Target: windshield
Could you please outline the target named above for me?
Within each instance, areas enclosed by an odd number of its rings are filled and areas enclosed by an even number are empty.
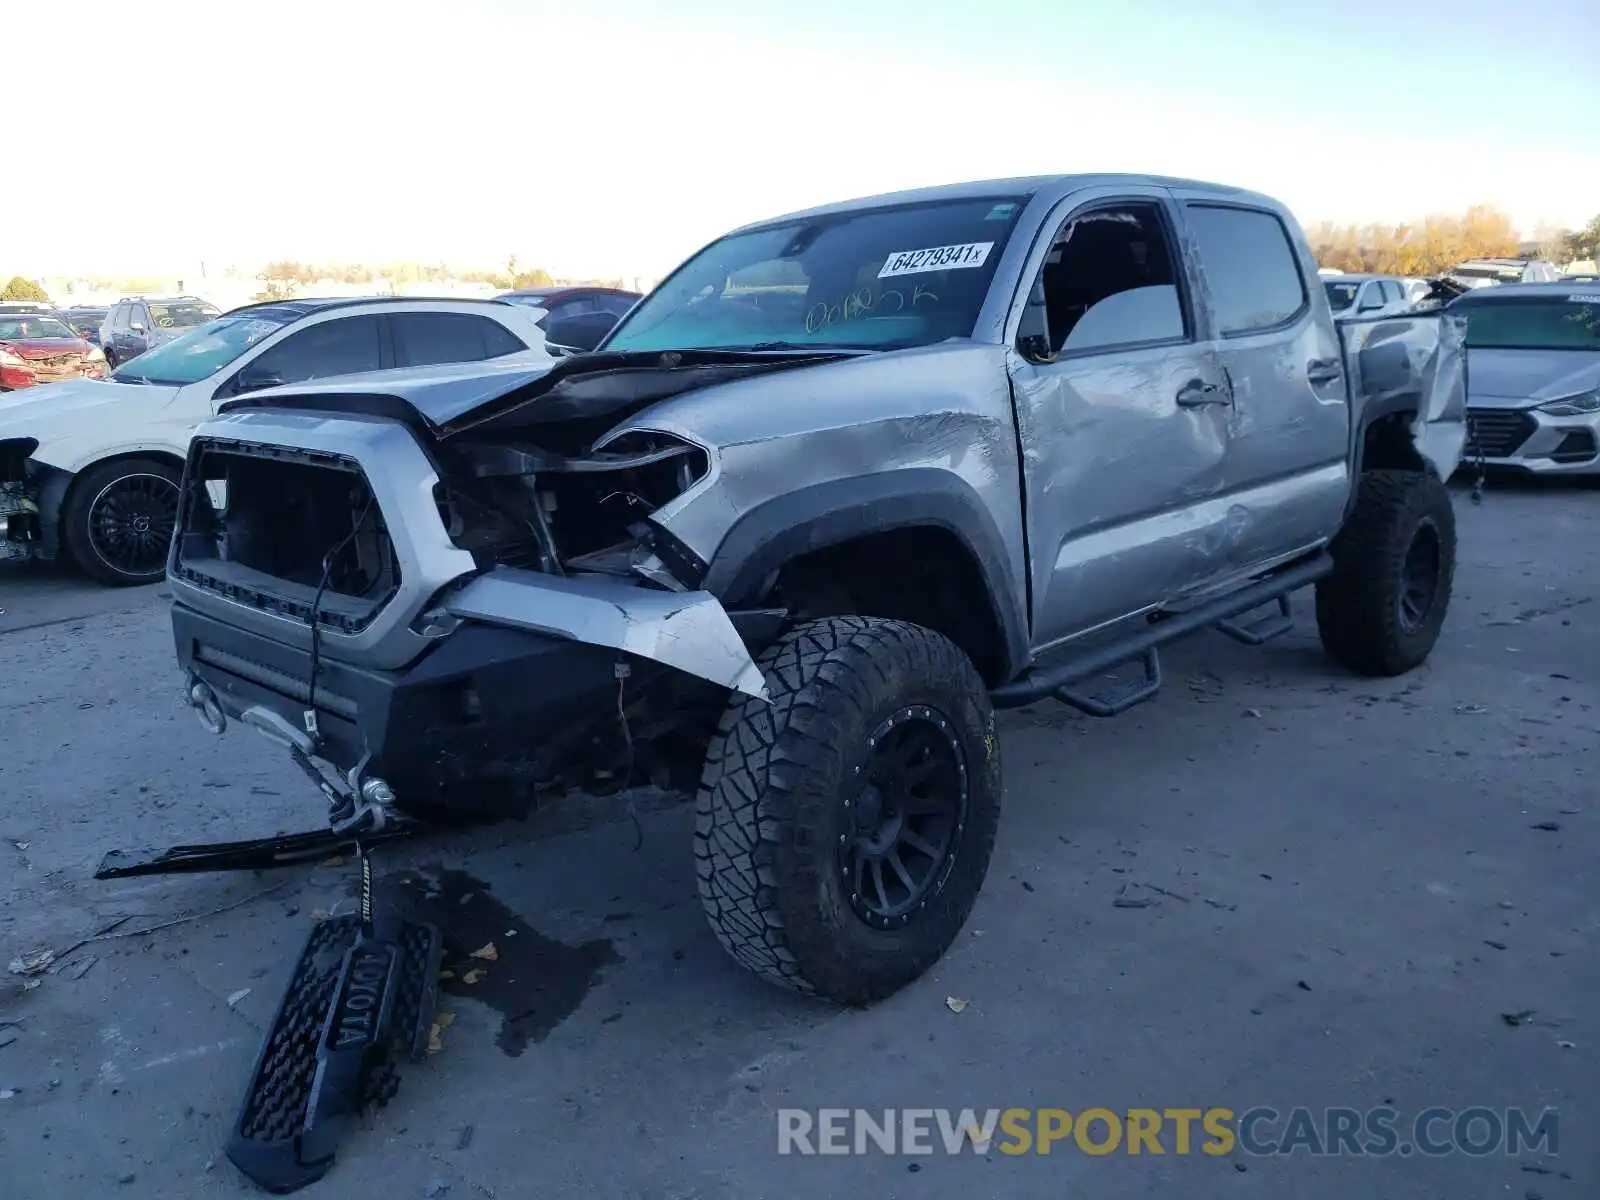
[[[1360,285],[1356,283],[1338,282],[1325,282],[1324,286],[1330,305],[1335,312],[1342,311],[1349,308],[1353,304]]]
[[[170,303],[149,303],[149,309],[153,326],[160,329],[185,328],[197,327],[219,316],[219,310],[212,305],[201,302],[174,302]]]
[[[183,386],[205,379],[230,364],[253,345],[281,328],[287,322],[254,317],[225,317],[213,320],[135,358],[111,375],[118,382]]]
[[[703,250],[636,306],[600,348],[607,350],[838,348],[884,350],[929,344],[950,338],[970,337],[999,258],[1025,202],[1025,197],[993,197],[869,209],[766,227],[725,237]]]
[[[59,338],[76,339],[78,335],[64,323],[52,318],[28,317],[24,318],[0,316],[0,340],[15,340],[49,338]]]
[[[1504,299],[1460,304],[1459,311],[1467,317],[1466,343],[1469,349],[1526,349],[1600,351],[1600,291],[1586,296],[1533,300]]]

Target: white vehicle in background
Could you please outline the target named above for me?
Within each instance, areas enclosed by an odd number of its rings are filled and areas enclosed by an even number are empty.
[[[1460,263],[1446,272],[1446,276],[1470,288],[1509,284],[1558,282],[1562,274],[1553,264],[1539,260],[1515,258],[1481,258]]]
[[[1324,279],[1323,286],[1336,320],[1354,318],[1397,316],[1411,311],[1415,303],[1406,288],[1404,280],[1394,276],[1371,274],[1342,274],[1338,277]]]
[[[1600,286],[1561,282],[1553,284],[1501,286],[1467,292],[1449,307],[1466,318],[1468,426],[1467,461],[1534,474],[1600,475]]]
[[[250,305],[230,311],[118,366],[109,379],[72,381],[0,396],[0,561],[67,558],[107,586],[147,584],[162,579],[177,514],[178,488],[192,432],[226,401],[263,388],[388,369],[483,361],[522,354],[543,365],[552,359],[533,310],[495,300],[383,298],[299,299]]]

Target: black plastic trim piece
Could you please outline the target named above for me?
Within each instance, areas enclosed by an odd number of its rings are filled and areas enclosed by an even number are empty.
[[[419,1060],[425,1055],[435,1008],[443,941],[437,927],[393,918],[382,922],[372,936],[362,935],[360,917],[353,915],[317,922],[306,940],[256,1060],[226,1151],[228,1157],[253,1183],[274,1194],[289,1194],[321,1179],[333,1166],[338,1144],[351,1118],[392,1098],[399,1081],[392,1068],[395,1059]]]

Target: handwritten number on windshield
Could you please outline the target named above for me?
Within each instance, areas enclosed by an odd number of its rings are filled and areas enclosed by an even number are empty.
[[[820,302],[807,311],[804,328],[808,334],[815,334],[836,325],[867,317],[888,317],[899,313],[909,306],[914,309],[925,304],[937,304],[939,297],[919,284],[909,299],[899,290],[887,290],[874,298],[869,288],[863,288],[846,296],[839,304]]]

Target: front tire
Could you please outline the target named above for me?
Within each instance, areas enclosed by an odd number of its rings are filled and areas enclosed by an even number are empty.
[[[1355,509],[1330,548],[1336,569],[1316,586],[1316,617],[1324,649],[1333,660],[1357,674],[1373,677],[1398,676],[1422,664],[1433,650],[1447,613],[1456,565],[1456,526],[1450,494],[1444,484],[1428,472],[1376,469],[1360,475]]]
[[[110,586],[137,586],[157,582],[164,578],[167,556],[176,525],[181,470],[158,459],[132,458],[101,464],[86,470],[74,481],[65,506],[63,526],[64,542],[69,554],[83,571],[98,582]]]
[[[987,687],[965,654],[946,638],[919,626],[882,618],[832,617],[798,626],[760,657],[772,703],[737,695],[722,717],[708,751],[696,803],[695,850],[699,897],[717,938],[738,962],[774,984],[843,1004],[864,1005],[889,996],[925,973],[948,949],[966,922],[987,873],[1000,813],[1001,767]]]

